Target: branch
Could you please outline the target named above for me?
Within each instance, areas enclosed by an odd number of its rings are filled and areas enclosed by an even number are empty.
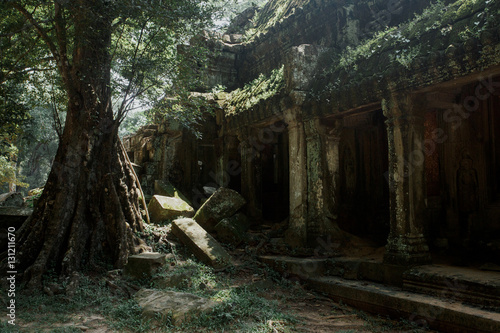
[[[55,43],[53,41],[48,35],[44,28],[40,26],[40,25],[31,13],[30,13],[21,5],[13,1],[12,6],[20,12],[31,24],[35,29],[40,36],[45,42],[56,60],[59,59],[59,54],[56,47]]]
[[[123,100],[117,113],[117,118],[120,119],[124,116],[125,112],[125,109],[128,103],[127,102],[128,96],[130,92],[134,78],[136,74],[136,64],[135,60],[137,59],[137,55],[139,51],[139,48],[142,42],[142,40],[146,26],[150,19],[146,19],[141,29],[140,35],[135,48],[133,58],[134,64],[132,69],[131,78],[129,82],[124,95]]]
[[[38,37],[30,48],[29,48],[19,57],[17,59],[10,70],[9,69],[5,75],[2,75],[2,80],[0,80],[0,84],[1,83],[5,82],[12,73],[13,71],[14,73],[14,68],[18,65],[20,61],[24,58],[30,53],[32,49],[39,37]]]
[[[117,39],[115,46],[111,55],[111,62],[114,59],[116,52],[118,48],[119,43],[123,36],[125,29],[125,23],[127,20],[127,18],[121,20],[120,24],[123,23],[122,27],[123,27],[121,32]]]

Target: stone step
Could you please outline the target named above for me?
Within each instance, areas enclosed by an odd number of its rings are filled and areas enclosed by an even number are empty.
[[[403,272],[407,269],[406,267],[386,264],[380,260],[360,258],[339,257],[330,259],[328,261],[326,269],[328,276],[335,276],[350,280],[366,280],[396,286],[403,286],[402,276]]]
[[[277,271],[281,273],[285,273],[301,278],[316,277],[323,276],[326,271],[326,267],[327,259],[315,258],[297,258],[285,256],[259,256],[260,261],[271,267]]]
[[[435,298],[427,295],[423,295],[384,285],[359,281],[347,280],[337,277],[315,277],[304,280],[309,288],[328,294],[333,300],[340,301],[365,311],[390,316],[397,319],[405,319],[413,322],[423,327],[427,326],[440,331],[454,333],[495,333],[500,332],[500,313],[493,312],[466,305],[461,302]]]
[[[416,267],[406,271],[403,275],[403,287],[405,290],[427,294],[438,297],[459,300],[464,302],[493,308],[492,309],[500,312],[500,272],[480,271],[476,269],[463,267],[453,267],[438,265],[427,265]]]

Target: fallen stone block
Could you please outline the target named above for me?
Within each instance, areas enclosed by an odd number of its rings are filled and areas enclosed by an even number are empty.
[[[215,268],[222,268],[228,266],[231,262],[231,257],[219,243],[205,230],[195,221],[189,218],[179,219],[173,221],[172,226],[172,231],[193,253],[200,261]]]
[[[170,197],[158,195],[154,195],[150,201],[148,207],[150,218],[153,223],[161,223],[162,221],[171,220],[181,216],[186,217],[192,217],[194,214],[194,209],[187,203],[181,199],[174,197]]]
[[[247,241],[248,237],[245,230],[248,230],[249,224],[248,218],[242,213],[238,213],[230,217],[223,219],[216,225],[214,229],[217,234],[217,238],[220,242],[230,244],[237,246],[243,242]]]
[[[225,188],[219,188],[200,208],[197,212],[194,218],[206,231],[213,231],[215,226],[223,219],[233,215],[246,203],[245,199],[237,192],[233,190]]]
[[[147,252],[136,255],[129,256],[128,262],[124,268],[124,275],[129,277],[135,279],[151,278],[155,272],[166,264],[166,255],[164,254],[153,252]]]
[[[167,181],[155,180],[154,185],[154,192],[156,195],[160,195],[169,197],[173,197],[178,198],[184,201],[190,205],[191,205],[191,202],[175,187],[169,182]]]
[[[135,294],[134,299],[138,303],[142,310],[142,315],[145,319],[149,319],[155,321],[159,324],[170,322],[175,326],[179,326],[183,323],[195,318],[203,313],[209,313],[213,311],[217,303],[211,300],[187,293],[168,291],[161,291],[149,289],[141,289]]]

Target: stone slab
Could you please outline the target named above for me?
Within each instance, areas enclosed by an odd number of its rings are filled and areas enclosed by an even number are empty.
[[[124,275],[125,275],[134,279],[151,278],[154,273],[160,268],[166,264],[166,255],[161,253],[151,252],[147,252],[139,254],[130,256],[129,255],[128,262],[124,268]]]
[[[211,300],[207,299],[188,293],[169,291],[161,291],[150,289],[141,289],[135,294],[134,298],[141,308],[143,317],[154,321],[160,324],[169,322],[171,320],[172,325],[179,326],[203,313],[208,313],[214,310],[217,303]]]
[[[228,266],[231,262],[231,257],[221,245],[205,230],[194,220],[189,218],[185,218],[183,219],[177,219],[172,222],[172,231],[193,253],[200,261],[215,268],[222,268]]]
[[[363,281],[346,280],[336,277],[320,277],[307,279],[306,284],[309,288],[326,293],[336,301],[341,301],[356,308],[383,316],[388,315],[398,319],[402,318],[414,322],[420,326],[428,325],[432,329],[445,332],[476,333],[480,332],[487,333],[493,333],[500,332],[500,314],[484,310],[457,302],[414,293],[396,288],[373,283],[368,284]]]
[[[493,307],[500,310],[500,273],[491,271],[481,271],[477,269],[465,267],[453,267],[442,265],[426,265],[424,266],[415,267],[403,273],[403,288],[410,291],[423,293],[443,298],[449,298],[463,301],[467,303]]]
[[[283,273],[287,273],[300,278],[303,279],[311,277],[316,277],[324,275],[326,271],[325,270],[327,259],[315,258],[297,258],[285,256],[260,256],[259,259],[262,262],[270,266],[277,271]]]
[[[186,217],[192,217],[194,214],[194,209],[186,202],[179,198],[174,197],[170,197],[158,195],[154,195],[149,202],[148,207],[149,212],[151,221],[158,224],[168,220],[172,220],[176,218],[181,216]]]
[[[226,188],[219,188],[199,209],[194,217],[195,220],[206,230],[210,232],[214,230],[214,228],[222,219],[230,217],[236,213],[246,202],[244,198],[236,191]]]

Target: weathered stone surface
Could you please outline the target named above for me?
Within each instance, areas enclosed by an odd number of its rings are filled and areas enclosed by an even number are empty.
[[[171,323],[177,326],[203,313],[208,313],[212,311],[218,303],[192,294],[170,291],[160,291],[149,289],[142,289],[135,294],[134,298],[142,309],[142,315],[147,319],[157,320],[167,322],[171,317]]]
[[[194,209],[190,205],[180,198],[163,196],[159,195],[154,195],[149,203],[148,208],[151,220],[154,223],[159,223],[166,220],[171,220],[180,216],[188,217],[192,217],[194,214]]]
[[[245,199],[237,192],[233,190],[225,188],[219,188],[200,208],[197,212],[194,218],[206,231],[213,231],[215,225],[223,219],[233,215],[246,203]]]
[[[228,266],[231,262],[231,258],[224,248],[194,220],[189,218],[185,218],[183,219],[178,219],[173,221],[172,226],[172,231],[195,255],[198,259],[206,264],[214,267],[215,268],[222,268]]]
[[[5,193],[0,195],[0,206],[18,207],[22,207],[24,202],[22,194],[17,192],[11,192],[9,193]]]
[[[137,255],[133,255],[128,258],[128,262],[124,269],[124,275],[125,275],[134,279],[151,278],[154,273],[160,268],[165,265],[166,261],[166,255],[159,253],[151,252],[149,253],[142,253]]]
[[[246,232],[249,226],[249,222],[247,217],[243,213],[238,213],[230,217],[222,220],[215,226],[214,230],[216,231],[218,240],[224,243],[232,244],[236,246],[248,239]]]
[[[154,185],[154,193],[157,195],[179,198],[180,199],[191,205],[190,201],[175,187],[169,182],[167,181],[155,180]]]

